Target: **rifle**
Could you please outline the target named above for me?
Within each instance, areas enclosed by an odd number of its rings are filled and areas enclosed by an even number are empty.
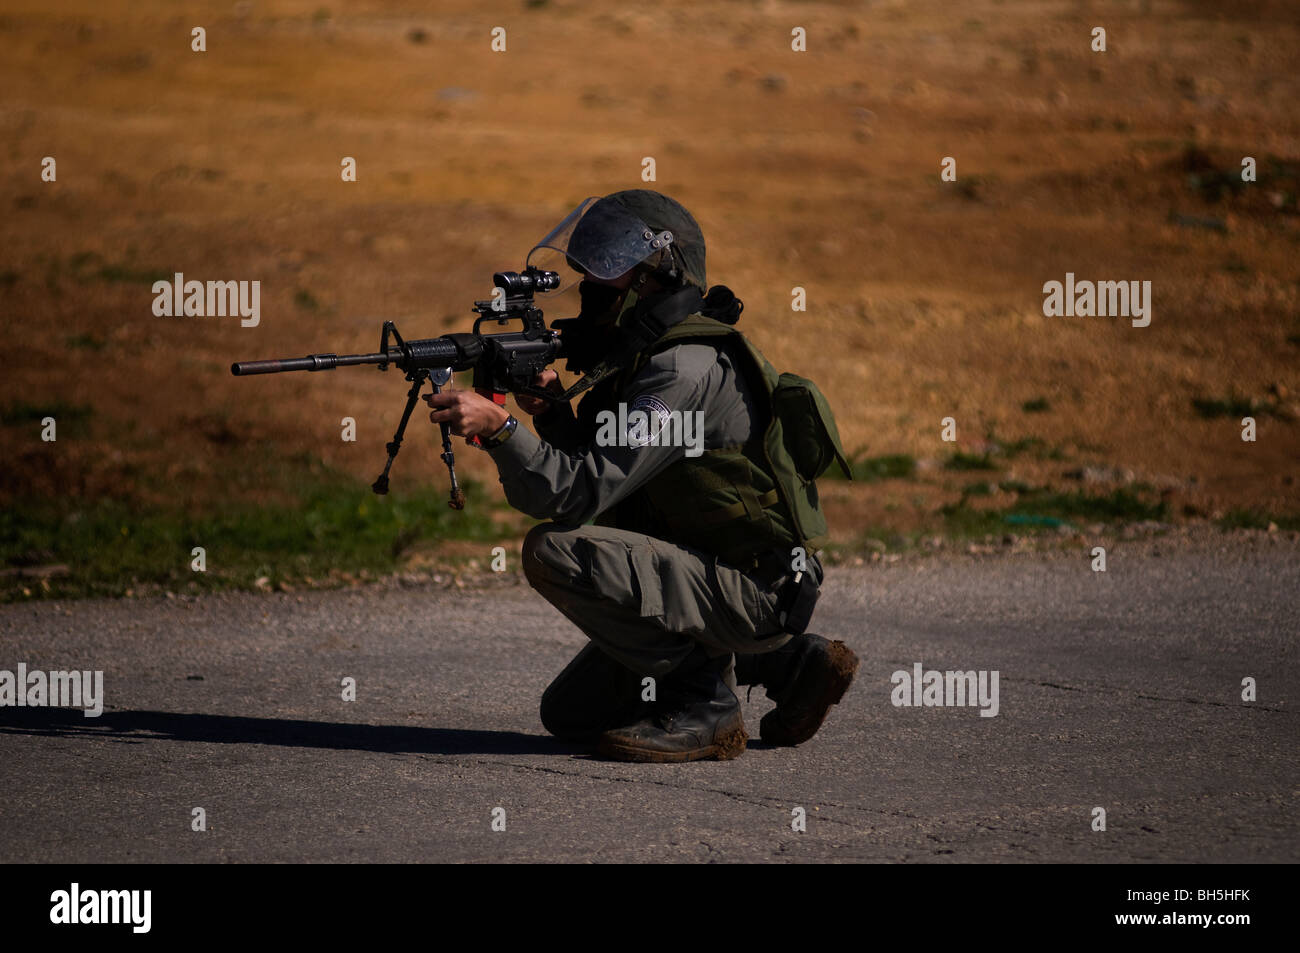
[[[547,366],[563,356],[560,334],[546,325],[543,311],[534,305],[533,293],[559,288],[560,274],[527,266],[523,273],[507,272],[493,274],[494,298],[474,303],[475,319],[472,332],[453,333],[430,339],[404,340],[392,321],[383,321],[379,351],[368,354],[315,354],[300,358],[238,362],[230,365],[233,376],[301,371],[322,371],[341,366],[373,364],[385,372],[390,364],[405,372],[410,387],[405,408],[392,441],[386,445],[388,457],[382,473],[370,487],[379,496],[388,493],[390,471],[424,382],[428,379],[436,395],[456,371],[473,370],[473,389],[502,406],[509,392],[550,399],[555,396],[534,386],[532,381]],[[440,423],[443,451],[440,457],[450,472],[450,508],[463,510],[466,498],[457,481],[449,424]],[[480,327],[489,320],[503,326],[516,319],[522,322],[523,330],[489,334],[480,333]]]

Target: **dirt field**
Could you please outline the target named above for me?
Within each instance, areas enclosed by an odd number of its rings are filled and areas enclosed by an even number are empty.
[[[291,496],[299,475],[324,465],[370,482],[405,395],[400,377],[368,369],[240,380],[229,375],[231,360],[375,349],[385,316],[415,338],[468,328],[472,300],[487,296],[492,271],[519,267],[530,245],[584,196],[645,185],[673,195],[694,211],[709,241],[709,274],[746,300],[743,326],[776,365],[817,379],[832,400],[846,444],[860,459],[899,455],[901,477],[826,487],[836,537],[846,542],[880,526],[903,532],[933,526],[975,481],[982,505],[1007,510],[1032,493],[1143,493],[1167,520],[1245,518],[1289,524],[1300,512],[1295,476],[1300,453],[1300,215],[1300,14],[1293,3],[1079,2],[751,3],[667,0],[645,8],[548,0],[509,4],[380,2],[130,3],[12,1],[0,18],[0,395],[4,505],[111,497],[139,505],[181,504],[198,510]],[[177,272],[198,280],[261,280],[261,324],[244,329],[237,318],[155,318],[151,282]],[[1044,317],[1042,285],[1071,273],[1088,280],[1150,280],[1152,324],[1135,329],[1126,318]],[[418,426],[394,473],[394,486],[446,488],[429,429]],[[465,471],[491,481],[485,461],[464,452]],[[59,420],[58,442],[40,441],[40,418]],[[341,417],[357,419],[357,442],[339,440]],[[1258,440],[1242,442],[1240,417],[1257,418]],[[955,417],[958,443],[940,440],[940,420]],[[357,182],[340,181],[342,157],[357,159]],[[1240,181],[1244,156],[1256,158],[1258,181]],[[807,289],[807,312],[791,312],[793,287]],[[57,159],[57,181],[41,181],[42,157]],[[956,182],[940,181],[943,157],[956,158]],[[191,51],[193,27],[205,27],[207,52]],[[791,51],[793,28],[807,30],[807,52]],[[1089,49],[1095,26],[1106,28],[1106,52]],[[641,181],[645,156],[656,159],[656,182]],[[491,51],[496,26],[506,28],[506,52]]]

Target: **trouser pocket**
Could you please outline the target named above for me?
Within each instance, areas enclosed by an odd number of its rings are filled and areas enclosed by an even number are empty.
[[[628,548],[628,556],[634,582],[639,598],[639,615],[644,618],[663,618],[664,608],[662,584],[654,551],[648,547],[637,546]]]

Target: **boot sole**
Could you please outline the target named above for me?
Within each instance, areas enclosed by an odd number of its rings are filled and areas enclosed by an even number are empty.
[[[779,707],[765,714],[760,722],[760,736],[765,743],[777,746],[796,746],[812,738],[821,727],[829,713],[831,707],[840,702],[853,680],[860,663],[858,657],[841,641],[830,641],[827,651],[829,657],[828,675],[821,692],[809,710],[820,713],[809,718],[801,725],[790,727],[783,723]]]
[[[680,751],[667,751],[624,744],[603,738],[596,746],[596,753],[612,760],[636,763],[678,763],[705,760],[731,760],[740,756],[746,749],[748,737],[743,725],[719,733],[714,744],[695,749]]]

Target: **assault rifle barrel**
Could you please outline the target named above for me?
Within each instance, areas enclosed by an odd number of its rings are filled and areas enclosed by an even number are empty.
[[[236,362],[231,365],[232,375],[239,376],[297,371],[320,371],[342,366],[389,363],[408,371],[402,349],[390,348],[387,353],[337,355],[332,353],[309,355],[307,357]],[[407,342],[415,366],[432,367],[454,366],[460,363],[458,350],[452,342],[439,339],[428,339]]]

